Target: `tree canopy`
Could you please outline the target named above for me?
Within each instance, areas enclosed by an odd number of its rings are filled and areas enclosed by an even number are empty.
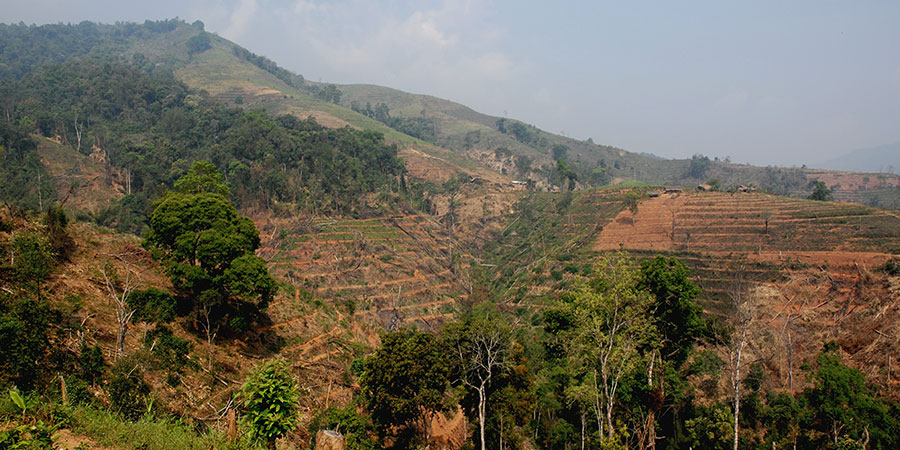
[[[254,254],[260,243],[259,234],[251,220],[238,214],[234,207],[222,193],[224,187],[208,163],[198,162],[176,185],[177,191],[171,191],[158,200],[149,218],[150,225],[143,244],[153,250],[155,257],[162,260],[175,288],[191,300],[195,312],[204,305],[216,305],[216,318],[220,321],[227,319],[232,327],[246,322],[248,312],[251,319],[255,312],[265,307],[275,293],[275,284],[262,260]]]

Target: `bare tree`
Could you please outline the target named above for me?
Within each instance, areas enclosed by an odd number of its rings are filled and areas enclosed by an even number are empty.
[[[136,310],[129,305],[127,301],[135,286],[133,274],[130,269],[126,268],[126,273],[124,281],[119,279],[116,269],[111,263],[107,262],[102,268],[105,284],[109,297],[113,301],[116,313],[117,332],[116,341],[116,358],[120,357],[124,352],[124,345],[130,322]]]
[[[83,122],[79,125],[78,118],[78,114],[76,109],[74,117],[74,128],[76,136],[77,145],[76,147],[76,151],[80,152],[80,148],[81,144],[83,130],[84,126]]]
[[[735,273],[728,291],[729,300],[733,309],[730,324],[732,328],[729,335],[720,337],[720,342],[725,348],[728,354],[728,362],[729,380],[732,396],[733,418],[733,431],[734,435],[733,446],[734,450],[738,450],[739,438],[739,420],[741,385],[744,376],[741,372],[744,357],[751,338],[751,332],[757,321],[759,315],[749,291],[750,284],[746,278],[746,272],[743,264]]]
[[[510,365],[509,352],[511,341],[510,330],[503,324],[486,314],[472,322],[466,331],[467,335],[457,341],[457,354],[461,370],[461,381],[476,391],[478,395],[479,432],[482,450],[486,450],[485,433],[485,426],[488,404],[488,388],[494,376],[507,369]]]
[[[211,319],[212,307],[208,302],[204,302],[201,312],[204,320],[201,325],[205,331],[208,348],[208,366],[207,368],[210,374],[213,374],[213,366],[214,356],[213,352],[214,348],[214,341],[217,335],[220,325]]]

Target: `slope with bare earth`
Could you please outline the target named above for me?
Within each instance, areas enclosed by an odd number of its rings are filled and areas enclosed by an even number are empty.
[[[263,244],[259,254],[268,261],[273,274],[287,281],[298,290],[291,302],[297,302],[304,298],[320,298],[346,314],[347,324],[362,327],[369,331],[354,337],[370,342],[376,331],[414,323],[428,327],[436,327],[455,310],[456,301],[466,296],[467,286],[457,261],[462,253],[459,243],[429,217],[420,215],[378,217],[370,219],[321,219],[304,221],[270,218],[259,224],[263,235]],[[277,328],[288,329],[298,324],[298,317],[287,304],[276,303],[269,309]],[[299,350],[301,354],[309,354],[311,347],[292,347],[289,341],[286,353]]]
[[[775,375],[781,389],[801,385],[803,381],[793,380],[790,368],[819,351],[824,340],[836,340],[855,364],[871,379],[897,384],[897,380],[887,380],[888,357],[899,352],[900,292],[897,279],[878,269],[887,261],[900,255],[900,219],[892,212],[847,203],[817,202],[759,194],[683,193],[648,199],[640,203],[636,214],[624,209],[598,236],[593,245],[598,252],[623,248],[644,254],[659,253],[674,255],[693,268],[695,282],[704,289],[704,305],[708,313],[727,317],[731,311],[731,300],[743,295],[754,303],[758,312],[760,338],[777,344],[757,347],[753,351]]]
[[[108,164],[102,149],[94,147],[90,156],[85,156],[77,152],[70,146],[58,141],[39,137],[34,137],[38,144],[37,150],[43,164],[51,175],[57,196],[56,201],[63,203],[67,209],[78,211],[94,211],[107,207],[124,195],[126,189],[122,184],[123,180],[120,172]]]

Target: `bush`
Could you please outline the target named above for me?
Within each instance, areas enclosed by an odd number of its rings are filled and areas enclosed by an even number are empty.
[[[169,370],[175,372],[179,372],[191,362],[186,356],[192,351],[192,343],[187,340],[174,336],[171,330],[164,326],[158,326],[146,334],[144,340],[144,345],[148,348],[152,348],[153,363],[155,368]]]
[[[307,427],[308,433],[313,437],[320,429],[340,430],[344,436],[348,449],[367,450],[372,450],[380,448],[372,437],[374,428],[369,417],[359,414],[354,404],[349,404],[343,408],[338,409],[333,407],[327,409],[314,416]],[[315,437],[309,446],[315,448]]]
[[[248,429],[250,438],[267,443],[270,449],[275,449],[275,440],[294,428],[299,395],[295,381],[289,370],[287,361],[283,359],[274,359],[257,366],[249,376],[242,388],[241,397],[244,413],[243,422]]]
[[[101,380],[103,371],[105,367],[105,363],[101,348],[96,345],[89,348],[84,344],[81,349],[79,360],[79,364],[81,371],[80,375],[83,380],[91,384],[95,384]]]
[[[105,447],[114,448],[152,450],[171,450],[175,449],[198,450],[218,449],[223,450],[256,450],[261,448],[246,440],[239,440],[229,444],[225,436],[220,433],[212,431],[198,435],[180,420],[161,420],[146,416],[134,422],[125,422],[114,414],[87,407],[79,407],[72,410],[72,431],[92,438]]]
[[[125,418],[131,420],[137,420],[147,411],[150,404],[149,387],[144,379],[142,371],[134,358],[124,358],[113,366],[108,388],[112,409]]]
[[[170,322],[175,318],[176,304],[176,300],[173,295],[166,291],[154,288],[134,291],[127,299],[129,306],[135,309],[134,319],[155,323],[165,323]]]
[[[900,259],[895,258],[885,262],[883,266],[879,269],[892,276],[900,276]]]

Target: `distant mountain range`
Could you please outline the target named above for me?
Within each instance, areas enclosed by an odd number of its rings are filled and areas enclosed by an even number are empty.
[[[896,173],[900,168],[900,142],[880,146],[855,150],[838,157],[834,158],[818,164],[819,168],[847,171],[874,172],[879,173]]]

